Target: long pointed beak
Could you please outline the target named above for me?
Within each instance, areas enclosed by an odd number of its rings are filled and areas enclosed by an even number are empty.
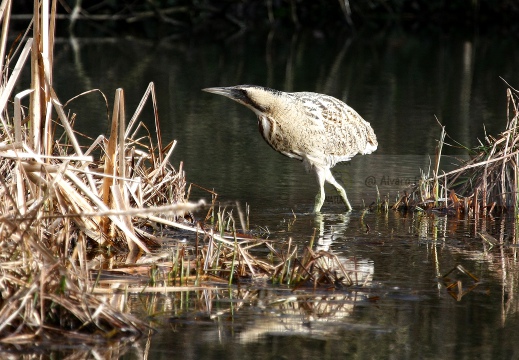
[[[243,93],[239,90],[233,87],[215,87],[211,88],[205,88],[201,90],[203,91],[224,96],[234,100],[238,100],[242,98],[243,97]]]

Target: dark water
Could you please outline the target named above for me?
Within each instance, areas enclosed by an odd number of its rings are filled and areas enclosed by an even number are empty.
[[[246,34],[218,43],[197,39],[184,42],[169,40],[154,43],[135,40],[62,40],[56,50],[55,88],[61,99],[98,87],[112,101],[116,87],[125,89],[127,113],[132,114],[150,81],[155,85],[164,141],[179,140],[171,161],[176,167],[182,161],[188,181],[216,191],[224,204],[247,203],[251,208],[251,227],[281,241],[290,237],[301,246],[308,243],[316,227],[320,246],[328,248],[362,272],[364,286],[328,292],[294,292],[253,283],[240,288],[130,298],[131,308],[142,316],[152,314],[157,333],[130,348],[125,358],[152,358],[217,359],[385,358],[398,359],[506,359],[519,357],[519,345],[514,336],[519,330],[515,247],[489,247],[476,234],[482,228],[505,242],[515,242],[515,228],[500,218],[477,223],[434,215],[362,214],[362,207],[376,199],[376,189],[392,199],[431,167],[440,130],[436,118],[445,126],[449,135],[466,146],[473,146],[488,133],[496,135],[506,126],[506,87],[500,77],[519,88],[517,39],[489,35],[427,34],[408,35],[398,31],[352,38],[324,38],[318,33],[276,33]],[[372,124],[379,139],[379,148],[374,155],[360,156],[333,169],[336,178],[344,184],[355,210],[345,215],[332,188],[327,188],[328,199],[319,218],[309,214],[318,186],[313,174],[307,174],[301,164],[274,152],[260,137],[253,112],[228,100],[199,90],[204,87],[242,84],[258,84],[288,91],[314,91],[330,94],[347,102]],[[108,124],[104,100],[95,92],[74,101],[68,108],[77,113],[76,128],[92,136],[107,132]],[[477,284],[467,276],[455,271],[445,284],[439,277],[460,265],[482,280]],[[152,124],[152,108],[147,105],[141,120]],[[450,294],[445,286],[458,280],[460,287]],[[191,199],[211,196],[194,188]],[[459,148],[445,148],[449,154],[464,154]],[[279,305],[279,298],[289,299]]]
[[[164,41],[157,43],[121,39],[63,42],[56,51],[55,87],[63,102],[69,97],[94,88],[102,90],[112,104],[116,87],[125,89],[128,115],[133,113],[149,82],[155,83],[164,141],[179,140],[171,161],[176,166],[183,161],[188,181],[218,191],[221,200],[246,202],[257,212],[308,211],[313,205],[317,183],[314,175],[307,174],[299,162],[287,158],[271,150],[258,133],[255,115],[249,110],[222,97],[202,92],[203,87],[252,83],[290,91],[313,91],[326,93],[344,100],[370,122],[378,135],[379,149],[370,156],[358,156],[351,162],[334,167],[335,176],[344,183],[355,207],[375,198],[374,184],[378,185],[381,193],[394,192],[420,175],[420,169],[427,171],[441,130],[435,118],[445,125],[449,135],[463,145],[474,146],[488,133],[495,135],[504,129],[506,122],[506,87],[500,76],[513,85],[519,83],[515,60],[518,56],[516,40],[491,36],[472,36],[423,34],[414,36],[396,32],[360,37],[326,39],[311,33],[286,34],[281,32],[249,34],[218,43],[195,39],[188,42]],[[69,109],[77,113],[76,128],[94,136],[107,131],[108,125],[105,103],[99,93],[92,93],[72,102]],[[140,118],[151,125],[152,111],[149,105]],[[446,147],[445,152],[460,154],[461,150]],[[209,197],[207,193],[194,192],[192,197]]]
[[[368,214],[361,219],[355,212],[349,216],[335,214],[322,216],[326,226],[321,238],[332,242],[325,243],[349,265],[357,264],[360,286],[332,291],[293,291],[262,284],[246,284],[231,289],[196,291],[146,297],[145,301],[137,295],[129,299],[133,309],[139,313],[151,314],[158,333],[149,340],[136,344],[132,350],[134,354],[149,351],[150,358],[228,359],[334,359],[338,358],[385,359],[509,359],[516,358],[519,348],[515,335],[519,325],[516,300],[517,267],[514,263],[515,250],[509,248],[491,249],[474,234],[476,223],[469,221],[454,221],[441,216],[403,216],[393,212],[387,215]],[[285,232],[299,236],[301,244],[315,219],[303,215]],[[478,224],[479,231],[483,225],[490,234],[507,233],[505,218]],[[449,274],[448,279],[438,279],[459,264],[481,281],[477,282],[457,270]],[[445,286],[460,281],[461,288],[448,292]],[[283,226],[279,225],[277,235],[283,236]],[[502,240],[506,243],[514,239],[506,235]],[[371,231],[366,233],[365,224],[369,224]]]

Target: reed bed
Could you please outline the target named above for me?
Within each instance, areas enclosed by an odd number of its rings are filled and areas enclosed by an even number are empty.
[[[16,116],[5,120],[0,135],[0,194],[1,198],[0,233],[0,261],[2,301],[0,307],[0,342],[8,343],[44,341],[48,338],[65,335],[74,341],[83,338],[85,333],[103,333],[107,336],[89,337],[89,341],[98,341],[120,336],[138,336],[146,327],[145,323],[121,312],[112,304],[91,294],[94,286],[89,269],[96,266],[111,266],[101,257],[107,257],[109,252],[124,254],[126,263],[133,263],[143,254],[150,253],[150,247],[155,245],[154,235],[144,230],[150,216],[159,212],[164,218],[174,218],[193,209],[198,205],[184,202],[183,197],[185,182],[183,173],[176,170],[167,162],[175,143],[159,148],[149,135],[138,139],[132,134],[112,132],[108,140],[101,136],[84,153],[77,143],[76,133],[63,125],[61,129],[66,136],[58,136],[59,124],[49,119],[51,131],[45,133],[50,138],[48,152],[43,145],[39,152],[34,151],[34,137],[31,145],[31,129],[17,122]],[[124,122],[121,104],[124,100],[123,91],[117,90],[113,122],[122,128]],[[90,259],[91,248],[103,249],[96,265]],[[89,154],[99,150],[102,155],[98,160]],[[60,103],[56,100],[53,106],[63,115]],[[69,119],[61,118],[62,124]],[[18,126],[22,131],[16,134]],[[152,83],[149,88],[153,95]],[[23,110],[15,107],[15,112]]]
[[[232,213],[219,210],[214,225],[206,228],[192,228],[198,235],[190,244],[169,245],[168,250],[144,256],[134,264],[129,265],[121,264],[111,269],[101,269],[93,275],[98,278],[94,292],[102,294],[133,293],[151,293],[169,291],[178,291],[196,288],[208,288],[244,284],[260,281],[265,283],[287,286],[291,289],[338,289],[355,285],[363,285],[366,277],[354,261],[340,258],[328,251],[312,251],[312,242],[302,248],[289,239],[285,242],[279,242],[257,238],[238,232],[234,226],[229,230],[229,224],[234,222]],[[128,284],[129,277],[138,278],[145,284]],[[163,220],[162,224],[191,229],[188,225],[173,224]]]
[[[447,172],[440,172],[440,163],[443,159],[442,152],[446,135],[444,126],[437,148],[434,169],[431,176],[423,174],[420,182],[398,199],[392,208],[398,210],[431,210],[445,212],[449,214],[466,215],[473,217],[501,214],[507,212],[519,215],[519,195],[518,191],[519,177],[519,132],[518,128],[519,110],[517,105],[519,98],[519,92],[510,87],[507,91],[508,107],[508,119],[505,130],[497,138],[487,135],[477,148],[471,150],[471,159],[467,161],[458,161],[455,170]],[[382,208],[388,208],[387,200],[378,204]]]
[[[108,257],[108,251],[127,254],[125,261],[132,264],[156,243],[152,234],[144,230],[150,215],[160,214],[162,219],[173,220],[199,206],[184,201],[185,181],[182,169],[176,170],[168,162],[176,143],[162,144],[153,83],[149,86],[130,121],[126,123],[124,90],[116,89],[109,137],[100,136],[88,147],[80,146],[82,138],[72,128],[73,119],[67,114],[52,85],[54,31],[57,1],[36,1],[31,36],[29,30],[8,48],[8,26],[10,17],[11,0],[3,0],[0,6],[2,33],[0,41],[1,76],[0,95],[0,247],[0,344],[44,343],[56,337],[83,342],[95,342],[139,336],[146,328],[146,323],[122,311],[116,298],[106,299],[93,295],[92,290],[95,284],[90,277],[90,268],[94,266],[87,253],[90,248],[104,249],[101,256]],[[155,129],[151,131],[138,119],[145,103],[151,98],[155,116]],[[23,69],[30,72],[31,88],[13,94]],[[98,259],[97,266],[110,266],[109,262]]]

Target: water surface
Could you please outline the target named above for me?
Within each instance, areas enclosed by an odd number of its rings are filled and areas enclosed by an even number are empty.
[[[313,358],[328,359],[340,357],[414,359],[493,359],[518,357],[519,348],[513,335],[518,331],[515,247],[490,247],[477,236],[482,227],[504,243],[515,242],[515,228],[503,219],[486,219],[478,223],[433,214],[363,213],[362,209],[379,195],[392,200],[432,166],[441,121],[450,136],[467,146],[475,146],[487,133],[497,135],[506,125],[506,87],[500,77],[519,87],[517,39],[486,35],[384,33],[346,37],[327,38],[319,33],[277,33],[246,33],[223,42],[165,40],[158,43],[127,39],[62,39],[57,46],[54,85],[61,100],[97,87],[112,101],[116,87],[124,88],[128,114],[132,114],[150,81],[155,85],[164,142],[178,141],[171,160],[176,168],[182,162],[188,181],[216,191],[223,205],[246,204],[251,206],[250,228],[280,242],[291,238],[299,246],[307,245],[315,230],[319,246],[331,250],[364,272],[366,282],[347,289],[292,292],[265,284],[246,284],[239,288],[133,297],[129,301],[134,312],[151,318],[158,333],[133,345],[124,358],[169,358],[198,359],[283,358],[290,359]],[[246,83],[263,85],[286,91],[314,91],[336,96],[357,110],[375,128],[380,148],[372,155],[358,157],[333,169],[336,178],[344,184],[355,210],[347,215],[330,187],[322,216],[309,215],[317,189],[317,180],[297,162],[274,152],[260,137],[253,112],[227,99],[200,91],[204,87],[233,85]],[[104,99],[96,92],[73,101],[68,108],[77,114],[76,129],[94,137],[107,131],[109,123]],[[440,278],[459,264],[482,280],[478,284],[456,271],[445,282]],[[152,108],[148,105],[140,118],[152,127]],[[194,187],[190,197],[211,199],[209,194]],[[445,152],[457,155],[466,154],[459,148],[445,148]],[[457,291],[448,292],[446,285],[459,280]],[[285,303],[276,303],[281,297],[292,298]]]
[[[162,41],[158,43],[121,39],[64,41],[57,46],[55,85],[63,102],[73,95],[95,88],[100,88],[112,103],[115,88],[124,87],[128,114],[133,113],[149,82],[154,81],[164,141],[178,140],[171,162],[177,167],[181,161],[188,180],[206,188],[215,188],[222,200],[249,203],[257,212],[296,209],[307,212],[313,205],[317,182],[313,174],[307,174],[299,162],[285,157],[273,151],[258,134],[255,115],[249,110],[225,98],[200,91],[203,87],[243,84],[257,84],[287,91],[317,91],[337,97],[356,109],[374,128],[379,140],[379,148],[373,155],[356,158],[334,169],[335,176],[345,184],[353,205],[358,207],[374,198],[374,187],[365,185],[367,177],[373,177],[383,194],[399,188],[385,183],[412,182],[422,169],[428,170],[441,130],[436,119],[442,123],[451,137],[465,146],[476,146],[486,133],[496,135],[506,127],[506,87],[500,77],[512,84],[519,82],[514,60],[518,52],[515,39],[474,35],[466,37],[455,34],[430,34],[410,35],[395,31],[385,34],[372,34],[351,39],[346,37],[326,38],[314,33],[273,33],[245,34],[223,42],[210,42],[195,38],[189,42]],[[105,102],[96,92],[72,102],[69,108],[78,114],[75,127],[93,136],[107,132],[108,126]],[[141,118],[152,126],[152,113],[149,105]],[[444,151],[460,155],[461,150],[447,147]],[[193,197],[209,195],[194,192]],[[331,187],[328,195],[336,195]]]

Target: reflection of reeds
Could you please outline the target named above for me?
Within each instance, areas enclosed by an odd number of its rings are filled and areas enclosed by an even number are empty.
[[[113,269],[105,269],[101,270],[97,286],[93,292],[104,293],[174,291],[195,287],[207,288],[216,284],[225,285],[249,283],[253,279],[280,285],[287,285],[294,289],[311,288],[338,288],[350,286],[354,284],[362,286],[370,281],[370,276],[356,260],[342,259],[328,251],[313,251],[310,245],[301,252],[291,239],[285,243],[256,238],[246,234],[238,233],[234,225],[227,231],[229,222],[235,222],[230,213],[226,214],[220,209],[217,214],[215,224],[207,229],[181,224],[151,216],[150,220],[197,233],[195,245],[182,244],[172,245],[169,250],[157,255],[147,255],[138,260],[138,265],[120,265]],[[140,275],[149,283],[145,286],[128,286],[128,274],[133,276]],[[119,284],[113,285],[117,279]]]
[[[466,214],[476,217],[482,215],[512,211],[518,214],[519,198],[518,190],[519,174],[519,136],[518,127],[519,111],[517,105],[518,93],[514,90],[508,88],[508,122],[505,131],[497,138],[486,136],[486,143],[473,150],[474,154],[470,160],[462,163],[455,170],[445,173],[439,174],[439,166],[442,156],[441,152],[445,136],[444,128],[437,149],[435,167],[432,177],[423,176],[421,181],[411,191],[400,198],[392,208],[397,209],[431,209],[445,211],[449,213]]]

